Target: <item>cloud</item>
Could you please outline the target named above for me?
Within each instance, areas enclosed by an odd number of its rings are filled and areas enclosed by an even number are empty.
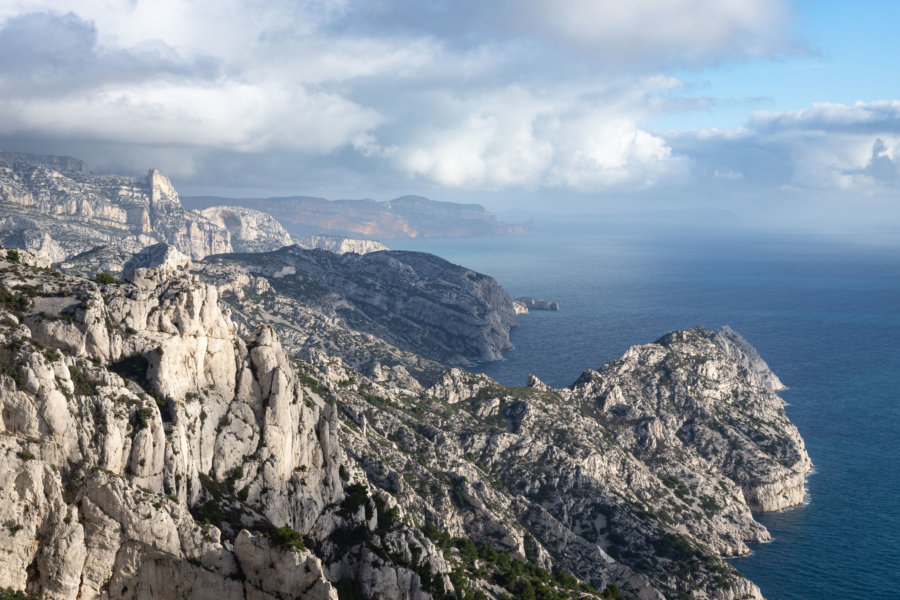
[[[637,123],[649,109],[654,93],[678,82],[653,79],[637,83],[630,89],[616,89],[573,87],[546,90],[539,93],[517,86],[488,90],[478,94],[436,93],[423,100],[443,119],[434,126],[425,121],[410,124],[397,144],[385,153],[402,172],[451,188],[498,190],[506,188],[534,189],[547,188],[595,191],[630,186],[641,188],[684,176],[690,162],[674,154],[663,139],[641,129]],[[617,101],[603,101],[612,94]]]
[[[709,65],[730,58],[768,57],[798,49],[790,34],[791,14],[786,4],[776,0],[722,0],[715,2],[700,0],[632,0],[628,2],[584,0],[557,1],[549,0],[526,0],[519,21],[523,27],[541,32],[559,44],[576,49],[596,59],[628,66],[645,65],[655,68]]]
[[[843,132],[854,134],[865,132],[883,132],[888,131],[900,133],[900,100],[866,102],[858,102],[849,105],[829,102],[815,103],[809,108],[787,111],[760,111],[754,112],[749,125],[759,131],[777,132],[796,131],[826,131],[830,133]]]
[[[497,0],[490,2],[466,0],[421,3],[415,0],[368,0],[356,4],[347,12],[345,25],[355,32],[367,34],[377,31],[419,35],[423,32],[457,46],[479,44],[486,39],[497,41],[523,40],[542,46],[544,51],[554,50],[609,67],[656,70],[676,66],[704,66],[729,59],[767,57],[801,50],[792,35],[793,15],[790,4],[781,0],[634,0],[627,2],[614,0]]]
[[[897,160],[900,153],[900,101],[879,101],[868,103],[843,104],[821,103],[799,111],[756,111],[745,128],[726,130],[710,130],[666,135],[666,141],[674,150],[692,158],[696,165],[694,176],[698,182],[711,178],[726,182],[731,179],[745,191],[776,193],[785,190],[817,193],[826,192],[854,192],[845,196],[851,202],[863,195],[893,193],[900,185]],[[722,173],[735,174],[722,178]]]
[[[797,50],[791,36],[792,14],[787,0],[635,0],[631,2],[523,0],[415,2],[411,0],[303,0],[242,1],[138,0],[111,3],[106,0],[9,0],[0,7],[0,140],[48,140],[77,153],[79,143],[95,157],[107,143],[111,158],[98,166],[119,169],[126,160],[136,172],[151,166],[137,161],[173,152],[187,183],[214,185],[223,174],[211,157],[228,155],[228,164],[280,165],[273,177],[299,191],[320,173],[402,187],[472,190],[646,190],[656,186],[685,184],[693,168],[703,173],[706,165],[641,124],[655,113],[708,106],[708,99],[671,97],[681,82],[660,72],[670,67],[699,67],[725,60],[770,56]],[[721,173],[743,173],[736,164],[717,169]]]
[[[100,45],[96,26],[73,14],[32,13],[8,19],[0,30],[0,132],[8,136],[28,134],[135,145],[227,148],[247,153],[288,148],[322,155],[362,138],[383,120],[375,110],[358,104],[341,95],[266,69],[256,69],[251,73],[230,73],[232,66],[202,55],[183,55],[160,40],[141,40],[137,47],[107,48]],[[356,61],[356,69],[365,69],[366,60]]]
[[[29,13],[8,19],[0,29],[0,92],[3,96],[28,98],[69,95],[115,83],[122,85],[144,81],[151,78],[213,79],[216,75],[215,61],[205,56],[189,61],[179,56],[176,52],[160,41],[129,49],[103,48],[98,45],[98,34],[95,26],[72,13]]]

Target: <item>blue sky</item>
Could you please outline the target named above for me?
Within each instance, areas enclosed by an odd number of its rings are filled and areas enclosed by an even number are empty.
[[[705,69],[675,69],[672,74],[686,83],[685,95],[708,95],[715,100],[715,105],[707,110],[671,113],[654,118],[647,124],[656,129],[696,129],[710,127],[738,127],[745,124],[752,110],[788,110],[799,109],[824,101],[846,104],[900,98],[900,77],[896,76],[896,62],[900,54],[900,38],[897,34],[896,23],[900,22],[900,3],[874,0],[853,3],[830,0],[814,1],[794,2],[796,38],[804,46],[799,51],[772,59],[733,60]]]
[[[383,200],[412,192],[443,200],[482,203],[496,211],[618,212],[712,208],[754,223],[788,223],[825,229],[879,227],[892,232],[900,225],[900,84],[896,75],[898,4],[893,2],[814,2],[806,0],[434,0],[220,0],[135,0],[113,4],[104,0],[8,0],[0,5],[0,149],[72,155],[85,159],[96,172],[142,173],[151,166],[169,174],[182,193],[234,196],[301,194]]]

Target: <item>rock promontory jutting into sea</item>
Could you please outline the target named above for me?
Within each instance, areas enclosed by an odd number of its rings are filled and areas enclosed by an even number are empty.
[[[525,387],[509,387],[452,365],[501,358],[516,318],[515,303],[492,278],[419,252],[336,253],[293,245],[263,252],[265,239],[286,239],[271,218],[228,208],[200,215],[183,210],[169,182],[152,172],[144,182],[103,176],[115,194],[104,196],[78,160],[44,157],[30,161],[31,179],[17,187],[25,167],[3,167],[0,201],[14,209],[3,221],[9,244],[29,221],[44,227],[51,239],[0,252],[0,586],[52,599],[105,598],[620,598],[761,599],[759,589],[721,558],[749,553],[748,544],[771,537],[751,512],[776,510],[802,502],[810,458],[777,393],[784,386],[748,342],[730,328],[677,331],[640,346],[558,390],[531,376]],[[95,229],[105,245],[82,249]]]

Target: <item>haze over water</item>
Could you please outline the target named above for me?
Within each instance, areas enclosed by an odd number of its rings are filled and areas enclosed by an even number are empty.
[[[816,469],[808,480],[809,502],[803,507],[757,516],[775,538],[771,543],[751,546],[754,554],[731,563],[759,585],[768,600],[816,600],[829,597],[875,600],[900,597],[900,571],[895,564],[900,552],[900,497],[895,483],[900,480],[900,256],[895,249],[857,247],[821,239],[727,232],[717,234],[679,228],[636,231],[589,223],[568,223],[521,236],[475,239],[389,241],[390,248],[428,251],[496,278],[513,297],[521,295],[558,300],[562,310],[522,315],[511,337],[515,347],[503,361],[474,367],[507,385],[523,385],[529,372],[555,387],[570,385],[585,368],[598,368],[633,345],[652,342],[668,331],[702,325],[714,328],[727,324],[746,337],[790,389],[781,395],[789,404],[786,411],[803,436]]]

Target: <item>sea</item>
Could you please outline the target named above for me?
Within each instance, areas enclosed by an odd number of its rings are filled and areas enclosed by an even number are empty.
[[[753,545],[750,556],[732,559],[732,564],[758,585],[768,600],[900,599],[900,245],[843,242],[827,236],[789,232],[756,233],[740,229],[619,225],[587,217],[568,222],[538,222],[534,232],[521,235],[470,239],[385,240],[392,248],[426,251],[493,277],[513,296],[526,296],[559,301],[559,312],[534,311],[519,318],[504,360],[471,367],[507,385],[522,386],[530,373],[556,388],[572,384],[584,369],[596,369],[634,345],[652,342],[669,331],[703,325],[713,329],[726,324],[745,336],[789,389],[782,393],[788,415],[802,434],[815,467],[807,482],[807,503],[784,511],[755,515],[772,532],[772,542]]]

